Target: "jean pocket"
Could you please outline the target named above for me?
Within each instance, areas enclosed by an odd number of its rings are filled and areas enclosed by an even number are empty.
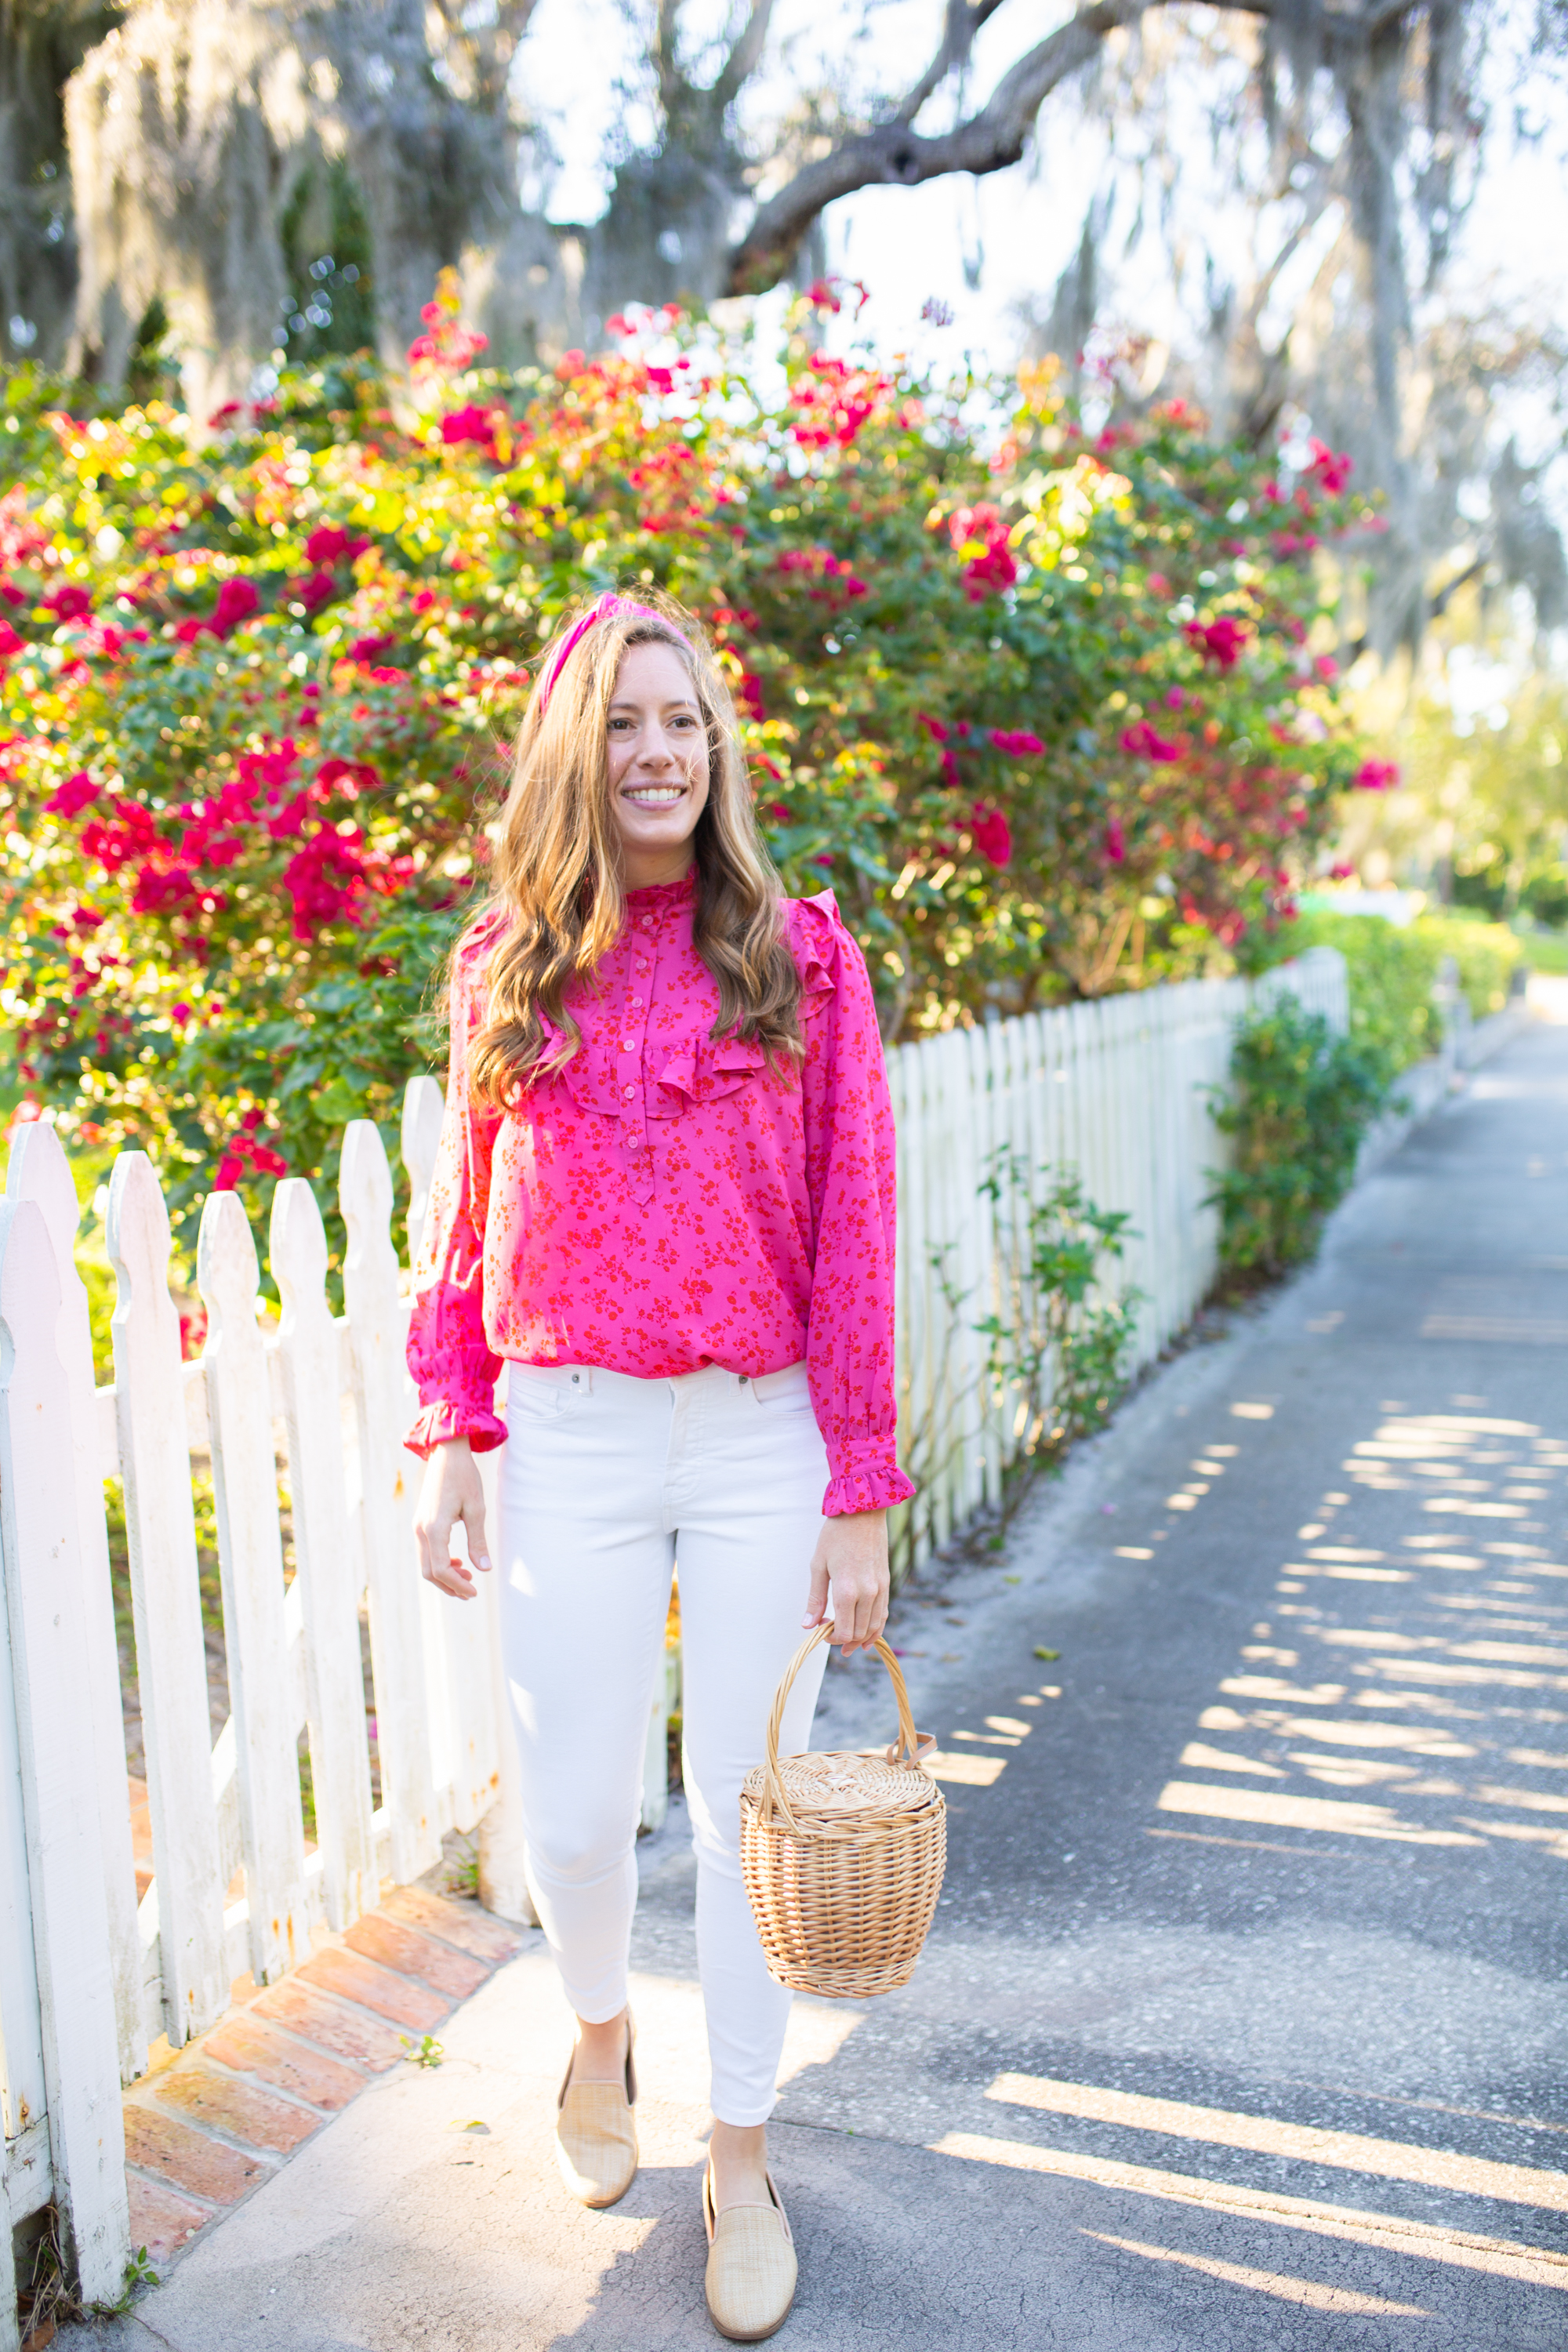
[[[782,1414],[795,1410],[812,1410],[807,1367],[802,1362],[766,1375],[756,1376],[749,1383],[752,1396],[758,1405],[769,1412]]]
[[[512,1365],[509,1373],[505,1412],[509,1427],[552,1425],[570,1415],[587,1391],[587,1381],[581,1374],[565,1368]]]

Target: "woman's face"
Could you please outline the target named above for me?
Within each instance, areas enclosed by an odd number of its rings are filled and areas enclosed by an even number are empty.
[[[607,724],[607,765],[612,814],[620,837],[625,887],[636,888],[679,879],[691,865],[691,839],[709,796],[709,751],[706,730],[692,679],[681,656],[667,643],[632,645],[624,654],[609,707]]]

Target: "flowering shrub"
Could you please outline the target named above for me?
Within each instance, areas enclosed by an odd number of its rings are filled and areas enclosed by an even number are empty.
[[[834,887],[868,953],[889,1035],[1199,970],[1275,929],[1360,758],[1342,725],[1312,547],[1357,525],[1343,460],[1321,457],[1289,487],[1269,459],[1215,443],[1179,404],[1088,439],[1045,366],[1026,374],[989,440],[970,423],[979,390],[826,357],[797,334],[778,399],[720,360],[672,311],[617,322],[615,352],[514,376],[489,371],[444,286],[395,396],[366,359],[288,377],[275,400],[198,423],[158,404],[76,416],[58,387],[16,371],[5,436],[16,476],[0,501],[0,782],[11,853],[3,908],[5,995],[20,1085],[92,1139],[131,1137],[159,1151],[177,1220],[216,1181],[261,1205],[278,1173],[315,1171],[346,1118],[393,1118],[403,1077],[424,1058],[427,987],[484,866],[510,730],[540,645],[571,596],[637,581],[664,583],[707,619],[733,684],[767,835],[792,892]]]

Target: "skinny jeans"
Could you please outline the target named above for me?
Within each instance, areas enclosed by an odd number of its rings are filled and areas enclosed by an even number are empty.
[[[531,1893],[571,2007],[588,2022],[608,2021],[626,2004],[629,1936],[637,1888],[636,1849],[647,1729],[662,1662],[672,1573],[679,1560],[682,1662],[682,1763],[697,1861],[696,1932],[711,2066],[711,2110],[721,2122],[754,2126],[770,2116],[792,1995],[769,1976],[743,1885],[739,1852],[741,1782],[763,1756],[766,1723],[780,1676],[800,1642],[827,1465],[802,1364],[750,1381],[713,1366],[673,1378],[643,1379],[586,1366],[531,1367],[510,1365],[500,1516],[503,1657],[520,1749],[527,1874]],[[819,1649],[796,1681],[784,1714],[781,1752],[805,1748],[826,1657]]]

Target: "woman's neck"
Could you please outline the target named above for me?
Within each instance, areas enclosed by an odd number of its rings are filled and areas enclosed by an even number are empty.
[[[691,845],[688,842],[677,845],[667,852],[638,856],[623,852],[622,883],[625,891],[631,892],[680,882],[692,871],[695,860]]]

